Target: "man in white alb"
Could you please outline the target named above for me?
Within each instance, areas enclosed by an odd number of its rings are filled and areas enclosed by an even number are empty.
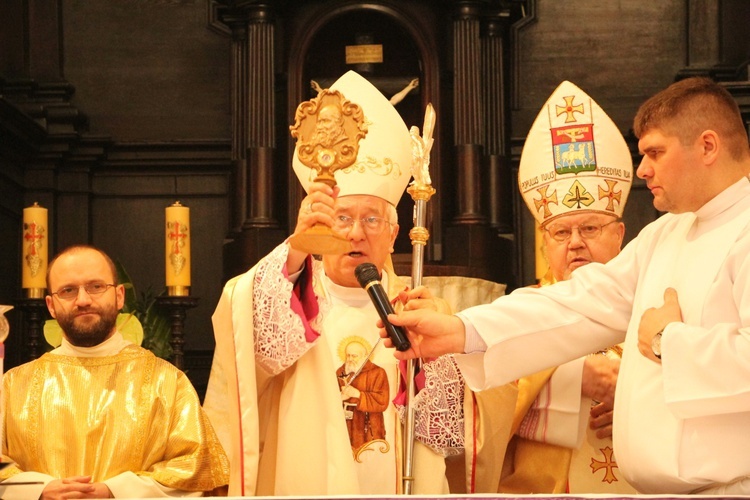
[[[488,305],[471,308],[453,316],[427,311],[411,311],[392,316],[392,323],[408,327],[413,349],[396,357],[434,356],[450,352],[469,353],[457,357],[464,377],[477,389],[503,384],[517,377],[626,341],[616,391],[613,428],[618,464],[627,481],[642,493],[750,494],[750,434],[746,433],[750,410],[750,226],[750,152],[747,134],[738,106],[726,89],[706,78],[691,78],[674,83],[645,102],[635,117],[634,128],[643,158],[636,172],[653,194],[655,208],[669,213],[645,227],[621,253],[605,265],[592,263],[577,270],[569,280],[537,289],[521,289]]]

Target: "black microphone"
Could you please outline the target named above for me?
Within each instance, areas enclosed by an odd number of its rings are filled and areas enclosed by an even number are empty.
[[[355,270],[355,275],[359,283],[368,293],[375,307],[395,348],[399,351],[407,351],[411,346],[403,327],[394,325],[387,320],[387,314],[395,313],[379,280],[380,276],[374,264],[370,263],[361,263]]]

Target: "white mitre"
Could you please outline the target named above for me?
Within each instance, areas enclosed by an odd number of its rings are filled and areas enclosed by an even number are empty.
[[[373,195],[384,199],[393,205],[397,205],[411,177],[412,146],[409,132],[403,120],[395,108],[383,94],[367,80],[354,71],[349,71],[332,84],[329,90],[337,90],[349,101],[358,105],[362,108],[367,126],[367,134],[359,143],[359,149],[355,163],[348,167],[335,171],[334,177],[341,190],[339,196],[358,195]],[[306,192],[317,175],[317,171],[299,162],[296,146],[292,163],[296,174]]]
[[[621,217],[631,188],[633,172],[632,159],[629,149],[622,135],[615,124],[592,98],[571,82],[563,81],[552,94],[543,107],[532,125],[524,145],[519,166],[518,181],[520,191],[529,209],[539,224],[544,225],[561,216],[582,211],[591,211]]]

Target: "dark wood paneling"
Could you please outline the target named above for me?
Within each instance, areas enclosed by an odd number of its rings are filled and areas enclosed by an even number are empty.
[[[224,238],[228,230],[228,171],[221,169],[211,171],[185,165],[185,172],[174,172],[114,169],[98,172],[92,181],[91,230],[93,242],[121,262],[130,275],[137,289],[143,291],[150,288],[158,294],[165,290],[165,243],[164,234],[165,208],[176,201],[190,208],[191,236],[191,296],[199,298],[198,306],[188,311],[185,327],[186,350],[213,348],[213,337],[210,317],[218,300],[223,283],[222,261],[221,257]]]
[[[229,97],[229,39],[208,29],[205,0],[164,1],[148,0],[134,2],[129,0],[109,0],[105,2],[93,2],[85,0],[62,0],[65,55],[65,78],[76,86],[74,101],[89,117],[91,132],[108,135],[120,141],[211,138],[228,138],[230,133]]]
[[[26,18],[24,0],[3,0],[0,4],[3,14],[3,22],[0,32],[0,74],[7,78],[18,78],[29,77],[26,64],[25,37]]]
[[[721,42],[721,63],[734,66],[744,65],[745,69],[744,75],[737,75],[739,79],[748,79],[747,64],[750,57],[750,36],[748,36],[748,21],[750,17],[750,3],[746,0],[721,0],[722,4],[721,19],[721,25],[719,29],[719,38]]]
[[[561,81],[568,80],[579,86],[596,100],[624,133],[630,128],[637,107],[647,98],[671,83],[686,61],[686,2],[682,0],[604,2],[596,0],[581,0],[574,3],[551,0],[536,0],[537,22],[525,27],[518,35],[517,45],[512,49],[517,51],[518,99],[513,114],[512,133],[514,137],[525,137],[534,119],[546,100]]]

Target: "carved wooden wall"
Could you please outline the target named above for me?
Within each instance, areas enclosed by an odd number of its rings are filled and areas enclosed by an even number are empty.
[[[227,277],[251,265],[291,231],[302,194],[289,168],[293,144],[287,130],[299,102],[311,97],[310,79],[327,86],[352,66],[345,63],[344,48],[362,38],[383,46],[384,62],[355,67],[389,96],[417,77],[421,85],[396,106],[408,125],[422,125],[425,105],[432,102],[438,112],[437,141],[432,158],[433,183],[438,192],[429,205],[428,273],[464,274],[502,281],[514,281],[514,261],[508,239],[497,238],[497,231],[510,232],[513,224],[508,193],[512,190],[509,131],[508,49],[512,24],[522,18],[526,1],[394,2],[286,2],[266,3],[215,1],[211,12],[216,26],[223,26],[232,37],[233,124],[233,149],[239,172],[235,186],[235,223],[226,255]],[[411,247],[405,230],[397,241],[394,260],[408,270]],[[411,218],[411,201],[407,194],[399,205],[400,220],[407,223]],[[266,209],[264,218],[250,217],[253,207]],[[274,97],[255,90],[273,85]],[[257,121],[258,111],[274,110],[272,122],[264,112]],[[279,186],[282,190],[267,190],[268,185]]]

